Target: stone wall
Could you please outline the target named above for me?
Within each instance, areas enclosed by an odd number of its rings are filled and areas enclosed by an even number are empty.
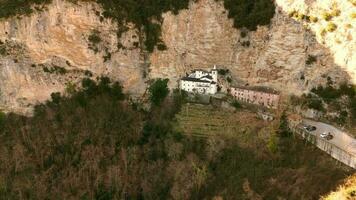
[[[345,164],[346,165],[356,169],[356,155],[354,155],[345,151],[346,150],[341,149],[333,144],[329,143],[327,140],[319,138],[297,127],[296,127],[292,129],[296,133],[297,133],[302,136],[302,137],[316,146],[320,149],[324,151],[337,160]]]

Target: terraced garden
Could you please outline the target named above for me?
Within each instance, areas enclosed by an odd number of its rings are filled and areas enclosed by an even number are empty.
[[[189,104],[185,104],[180,113],[176,115],[175,130],[185,134],[200,137],[216,136],[233,137],[240,137],[242,132],[247,134],[243,134],[247,136],[252,134],[248,134],[246,133],[260,133],[261,131],[269,129],[268,124],[262,120],[257,118],[257,115],[249,111],[243,110],[236,111],[236,112],[228,110],[223,110],[220,108],[215,108],[211,105]]]

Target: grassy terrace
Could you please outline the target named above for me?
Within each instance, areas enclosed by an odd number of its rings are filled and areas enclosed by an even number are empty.
[[[263,127],[267,125],[261,120],[257,119],[256,114],[246,111],[240,111],[236,112],[228,111],[221,112],[221,110],[214,108],[210,105],[187,104],[183,106],[183,107],[180,113],[176,117],[175,130],[186,134],[203,137],[221,135],[229,137],[237,136],[238,133],[246,133],[259,132]]]

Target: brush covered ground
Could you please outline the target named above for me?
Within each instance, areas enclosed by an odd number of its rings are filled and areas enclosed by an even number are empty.
[[[275,147],[272,154],[270,148],[270,134],[279,126],[279,122],[269,124],[256,118],[253,113],[243,110],[234,112],[203,105],[185,104],[184,94],[174,91],[170,97],[165,98],[169,91],[165,80],[156,80],[150,87],[151,110],[143,110],[141,104],[133,102],[128,95],[123,94],[119,82],[112,83],[107,77],[102,77],[95,81],[84,78],[80,91],[69,87],[66,96],[56,93],[52,94],[52,100],[37,106],[33,117],[25,117],[12,114],[0,115],[0,198],[5,199],[215,199],[316,199],[335,189],[342,180],[354,171],[337,163],[324,153],[300,140],[289,137],[278,137],[273,140]]]
[[[356,199],[356,175],[354,174],[346,179],[342,185],[338,187],[336,191],[332,192],[329,194],[323,197],[322,200],[352,200]]]
[[[265,122],[249,111],[240,109],[235,112],[224,110],[207,105],[187,104],[182,107],[181,112],[177,115],[175,125],[175,130],[181,131],[189,137],[196,137],[203,138],[207,143],[216,148],[214,161],[208,164],[212,175],[207,184],[197,192],[196,197],[200,199],[214,194],[227,199],[318,199],[323,195],[334,189],[342,182],[344,178],[353,173],[354,171],[338,163],[322,151],[298,138],[290,137],[281,137],[277,138],[278,150],[272,153],[269,146],[271,135],[278,126],[278,119],[271,123]]]

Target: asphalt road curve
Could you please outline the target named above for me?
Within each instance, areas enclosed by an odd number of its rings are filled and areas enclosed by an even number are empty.
[[[327,140],[329,143],[333,144],[343,150],[353,155],[356,155],[356,139],[352,137],[346,133],[336,128],[335,127],[325,123],[312,121],[313,120],[304,119],[301,125],[311,125],[316,127],[317,129],[314,131],[308,131],[309,133],[314,135],[317,137],[321,138],[320,134],[326,132],[326,133],[330,132],[333,136],[332,140]],[[326,139],[322,138],[322,139],[326,140]]]

